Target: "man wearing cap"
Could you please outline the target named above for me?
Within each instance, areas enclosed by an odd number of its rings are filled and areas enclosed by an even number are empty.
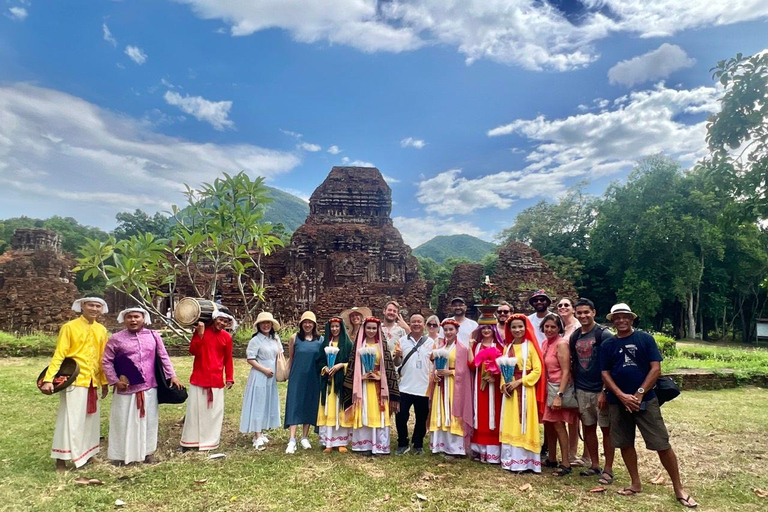
[[[55,351],[40,388],[42,393],[51,395],[54,391],[53,380],[65,358],[73,358],[79,366],[79,373],[73,385],[60,393],[60,399],[51,453],[51,457],[56,459],[56,471],[65,471],[65,460],[71,460],[76,468],[81,467],[92,457],[99,452],[100,426],[98,395],[98,387],[101,386],[101,397],[105,398],[108,391],[107,381],[102,370],[101,360],[108,337],[107,329],[97,321],[101,314],[108,312],[108,306],[101,297],[87,297],[74,301],[72,310],[82,315],[78,318],[66,323],[61,327]]]
[[[454,316],[447,319],[455,320],[460,326],[458,330],[457,340],[468,349],[471,335],[478,326],[477,322],[466,317],[467,306],[465,300],[461,297],[456,297],[451,300],[451,308],[454,312]],[[443,336],[441,330],[441,337]]]
[[[116,320],[123,323],[125,328],[108,339],[102,360],[103,371],[109,384],[115,387],[110,413],[108,458],[116,464],[129,464],[133,462],[155,463],[154,454],[157,447],[158,414],[157,382],[155,376],[156,357],[160,358],[166,376],[170,376],[171,385],[178,388],[183,387],[176,375],[159,333],[145,327],[152,322],[149,313],[143,308],[136,307],[122,310]]]
[[[637,317],[626,303],[620,303],[613,306],[606,318],[612,322],[617,332],[616,336],[602,343],[600,349],[600,361],[603,380],[607,389],[612,445],[620,450],[631,479],[631,485],[617,492],[622,495],[630,496],[641,492],[642,487],[637,464],[637,455],[634,444],[636,427],[640,431],[648,450],[657,451],[662,464],[670,477],[677,500],[685,507],[694,508],[698,505],[683,489],[676,455],[669,442],[669,436],[661,414],[658,400],[653,389],[661,372],[660,365],[662,358],[654,339],[650,334],[634,330],[632,324]]]
[[[528,317],[532,324],[539,344],[541,346],[546,338],[546,336],[540,328],[541,323],[548,313],[552,300],[547,294],[545,290],[541,289],[533,293],[529,300],[530,305],[534,308],[535,312],[528,316]]]
[[[195,449],[202,451],[213,450],[219,446],[224,410],[224,388],[231,389],[234,383],[231,335],[226,331],[227,327],[234,329],[237,324],[232,315],[216,310],[212,314],[213,320],[207,325],[199,321],[191,340],[189,351],[194,357],[192,373],[190,377],[190,388],[184,424],[180,443],[182,450]]]

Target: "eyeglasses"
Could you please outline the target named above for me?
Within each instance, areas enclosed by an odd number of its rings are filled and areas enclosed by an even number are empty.
[[[570,307],[570,304],[564,303],[562,304],[558,304],[557,307],[560,308],[566,308]]]
[[[497,310],[496,313],[500,315],[505,314],[511,314],[511,310]]]
[[[439,327],[439,324],[435,323],[428,323],[427,326],[430,327]]]

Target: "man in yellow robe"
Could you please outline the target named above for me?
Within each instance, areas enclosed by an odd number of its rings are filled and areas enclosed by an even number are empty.
[[[60,330],[56,348],[40,389],[43,394],[52,394],[54,390],[53,381],[65,358],[72,358],[78,363],[80,371],[74,383],[60,392],[60,400],[51,454],[52,458],[56,459],[56,471],[65,471],[65,460],[71,460],[76,468],[81,467],[92,457],[99,452],[100,430],[100,421],[98,397],[98,386],[102,389],[101,398],[105,398],[108,391],[107,381],[102,369],[101,361],[108,336],[106,328],[97,321],[101,314],[108,312],[108,306],[103,299],[96,297],[85,297],[74,302],[72,306],[73,311],[81,313],[80,317],[64,324]]]

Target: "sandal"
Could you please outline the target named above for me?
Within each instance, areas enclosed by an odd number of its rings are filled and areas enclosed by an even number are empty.
[[[687,508],[697,508],[699,504],[694,501],[692,501],[692,497],[690,494],[686,497],[678,497],[676,498],[678,502],[682,505]]]
[[[543,466],[546,468],[556,468],[559,466],[558,465],[557,461],[552,461],[548,459],[547,458],[543,464]]]
[[[604,485],[611,485],[613,482],[614,476],[613,478],[613,473],[610,471],[606,470],[602,471],[601,477],[598,481],[599,484]]]
[[[601,468],[599,467],[590,467],[589,469],[581,471],[579,474],[580,476],[587,477],[597,476],[602,474]]]
[[[633,489],[629,488],[625,488],[616,492],[620,495],[623,496],[633,496],[640,493],[640,491],[636,491]]]
[[[567,467],[561,464],[562,465],[559,465],[556,471],[552,473],[553,476],[562,477],[563,477],[572,473],[572,469],[571,467]]]
[[[570,459],[570,465],[572,466],[579,467],[583,467],[587,466],[587,464],[584,459],[580,457],[576,457],[572,459]]]

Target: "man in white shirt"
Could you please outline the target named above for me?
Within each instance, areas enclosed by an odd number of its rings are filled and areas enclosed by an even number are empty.
[[[454,316],[450,318],[456,321],[461,325],[456,339],[466,347],[469,348],[471,334],[478,326],[477,322],[465,316],[467,308],[466,302],[460,297],[454,297],[451,302],[451,308],[454,312]]]
[[[397,302],[392,300],[385,305],[384,312],[384,318],[382,324],[382,332],[385,341],[391,354],[394,354],[396,342],[408,334],[407,325],[399,314],[400,306]]]
[[[538,341],[540,346],[542,345],[546,337],[539,327],[543,319],[549,312],[549,308],[552,303],[552,299],[547,294],[545,290],[541,289],[533,293],[533,295],[529,298],[529,302],[534,309],[536,311],[528,316],[528,317],[532,324]]]
[[[409,451],[408,424],[410,417],[410,409],[413,405],[416,418],[412,439],[414,455],[419,455],[423,453],[423,442],[426,432],[429,407],[429,399],[427,395],[431,365],[430,357],[435,342],[424,333],[425,323],[424,317],[419,314],[415,314],[410,317],[410,334],[402,337],[399,341],[399,346],[394,353],[394,362],[400,377],[399,385],[400,397],[400,409],[395,418],[398,437],[397,455],[403,455]]]

